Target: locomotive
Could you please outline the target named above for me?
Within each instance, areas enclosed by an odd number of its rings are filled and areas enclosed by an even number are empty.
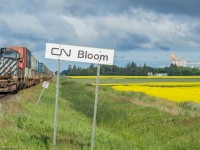
[[[32,55],[30,50],[29,49],[25,47],[15,46],[8,46],[10,47],[1,48],[0,51],[0,93],[8,92],[12,92],[15,93],[19,90],[35,85],[43,81],[51,79],[53,77],[53,73],[42,63],[41,63]]]

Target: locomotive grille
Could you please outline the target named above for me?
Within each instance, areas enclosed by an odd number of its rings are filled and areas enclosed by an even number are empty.
[[[17,75],[17,60],[16,60],[9,58],[1,58],[0,61],[0,76],[13,75]]]

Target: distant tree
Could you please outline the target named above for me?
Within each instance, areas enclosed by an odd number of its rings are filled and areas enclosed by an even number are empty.
[[[67,75],[67,70],[63,70],[61,73],[61,75]]]
[[[94,64],[92,64],[94,63],[90,64],[89,69],[94,69]]]
[[[135,65],[137,64],[132,61],[131,64],[131,68],[136,68],[137,66]]]
[[[148,75],[148,72],[152,72],[153,74],[158,73],[166,73],[170,76],[177,76],[196,75],[200,75],[200,70],[197,68],[179,67],[175,65],[171,64],[170,67],[158,68],[154,68],[150,67],[145,64],[142,66],[137,66],[133,61],[126,64],[125,67],[120,67],[113,65],[114,66],[105,65],[101,65],[100,75],[125,75],[140,76],[144,76]],[[96,71],[97,69],[98,68],[94,67],[94,64],[90,64],[88,68],[82,68],[78,67],[78,68],[74,65],[72,68],[71,65],[68,66],[67,75],[86,75],[84,76],[91,75],[96,75]]]
[[[70,65],[68,65],[68,71],[72,69],[72,66]]]

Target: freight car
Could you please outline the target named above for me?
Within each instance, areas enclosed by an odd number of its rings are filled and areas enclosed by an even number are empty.
[[[52,72],[42,63],[43,68],[40,68],[41,64],[31,53],[26,47],[21,47],[12,46],[8,47],[2,48],[0,50],[0,92],[17,92],[17,91],[31,86],[39,83],[45,80],[52,78]]]

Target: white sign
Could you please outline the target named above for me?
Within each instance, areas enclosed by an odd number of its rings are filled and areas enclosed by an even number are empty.
[[[48,82],[44,81],[43,85],[41,86],[44,88],[48,88],[49,84]]]
[[[46,43],[46,47],[45,58],[56,59],[72,61],[83,62],[98,64],[102,64],[113,65],[114,55],[114,50],[112,49],[104,49],[88,47],[84,47],[68,45],[63,45],[50,43]]]

